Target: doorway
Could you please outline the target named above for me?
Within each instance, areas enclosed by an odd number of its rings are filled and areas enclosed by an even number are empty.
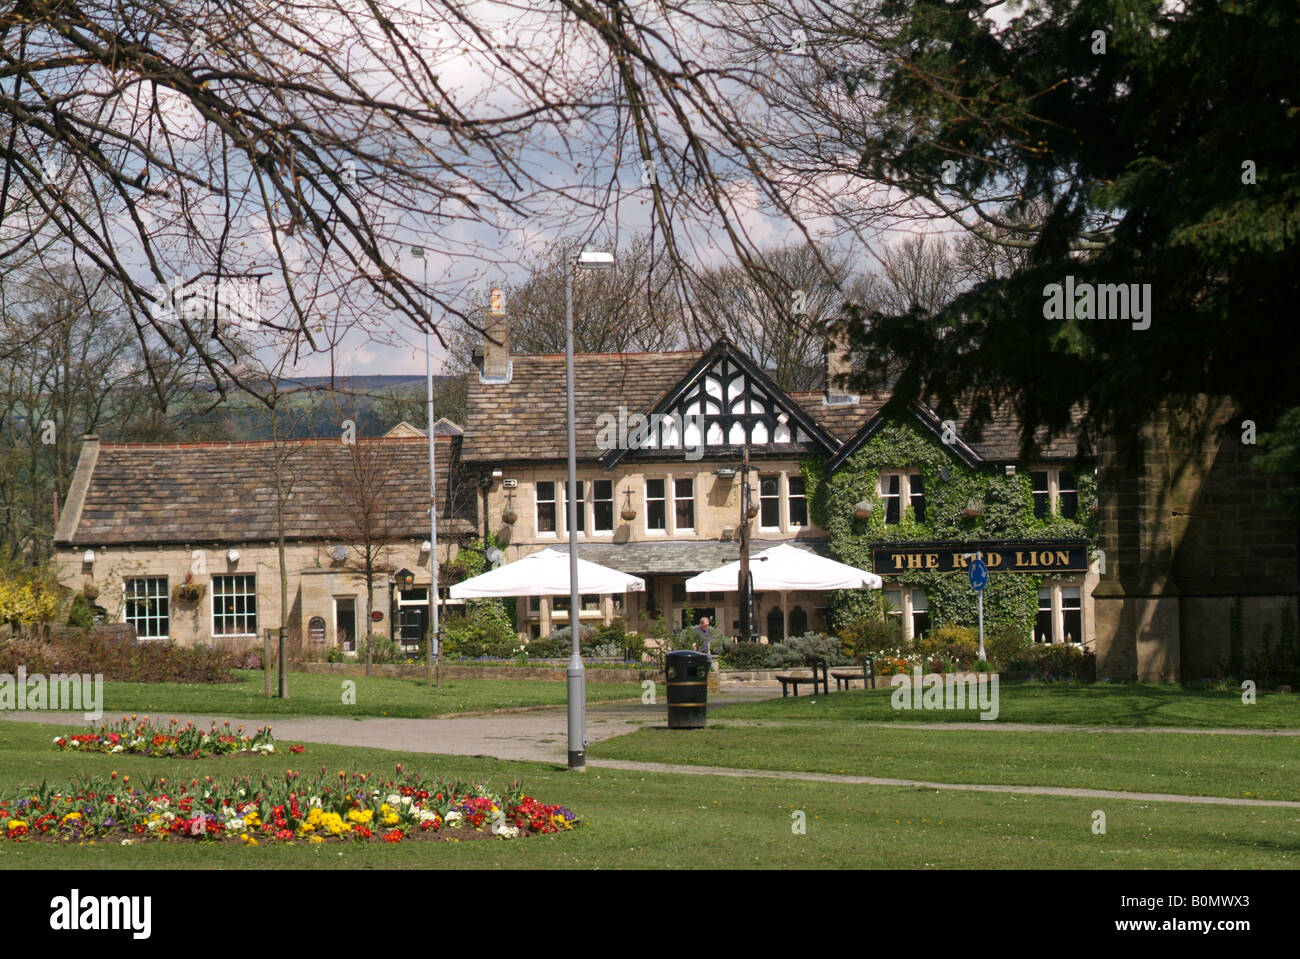
[[[335,598],[335,617],[336,643],[345,652],[356,652],[356,602],[355,598]]]
[[[402,651],[407,654],[417,654],[422,647],[428,624],[429,613],[428,588],[418,588],[400,591],[398,601],[397,640],[401,645]]]

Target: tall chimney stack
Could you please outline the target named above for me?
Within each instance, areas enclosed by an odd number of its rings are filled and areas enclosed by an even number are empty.
[[[827,329],[825,360],[826,370],[825,403],[829,404],[838,403],[843,404],[856,403],[859,398],[850,391],[849,378],[854,370],[848,346],[848,336],[846,330],[832,326]]]
[[[484,329],[483,356],[481,379],[485,382],[504,383],[510,381],[511,373],[509,327],[503,291],[495,287],[492,291]]]

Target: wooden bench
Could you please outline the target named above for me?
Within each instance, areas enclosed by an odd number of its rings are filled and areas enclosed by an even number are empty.
[[[861,671],[854,669],[850,671],[837,671],[830,674],[837,682],[837,691],[850,689],[853,681],[860,680],[864,682],[864,689],[875,687],[874,657],[867,656],[859,659],[861,666]]]
[[[783,697],[787,697],[790,687],[794,690],[793,695],[798,696],[798,689],[801,684],[812,684],[815,696],[819,683],[824,693],[829,694],[828,664],[823,660],[816,660],[811,665],[812,676],[779,675],[775,677],[781,684]],[[820,676],[817,674],[820,669]]]

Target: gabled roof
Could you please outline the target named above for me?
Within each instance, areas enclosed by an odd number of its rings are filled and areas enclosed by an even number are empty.
[[[484,384],[470,377],[462,458],[466,463],[563,461],[567,456],[567,422],[565,354],[513,355],[513,376],[507,384]],[[597,448],[598,418],[602,413],[617,416],[620,405],[633,412],[651,409],[664,392],[683,378],[702,354],[698,351],[655,353],[577,354],[575,360],[576,445],[579,460],[594,461],[602,451]]]
[[[679,413],[691,415],[692,408],[699,411],[701,403],[710,404],[706,422],[721,435],[722,442],[705,444],[701,451],[703,458],[734,455],[737,447],[727,440],[734,426],[747,430],[757,421],[768,441],[750,440],[751,453],[801,456],[816,451],[832,454],[840,445],[838,440],[821,426],[742,351],[723,337],[699,358],[686,375],[662,396],[648,412],[652,414]],[[760,405],[762,412],[732,413],[731,406],[734,398],[729,392],[729,383],[739,379],[755,395],[761,394]],[[667,451],[645,448],[637,450],[609,449],[600,459],[607,470],[629,455],[639,458],[660,455]],[[785,424],[790,436],[789,441],[775,442],[774,431],[777,425],[771,414],[775,409],[784,413],[792,423]],[[732,373],[734,380],[718,382],[718,378]],[[681,446],[671,450],[671,455],[681,456]],[[711,385],[716,386],[716,393],[706,388]]]
[[[825,392],[785,393],[740,348],[722,338],[707,351],[575,355],[576,446],[578,459],[611,468],[630,455],[638,460],[681,454],[681,450],[601,450],[597,444],[602,416],[619,417],[620,406],[629,414],[670,413],[699,395],[699,383],[720,361],[735,363],[808,438],[805,443],[751,445],[751,453],[799,457],[818,452],[828,455],[828,470],[839,466],[883,425],[881,411],[892,395],[886,390],[861,393],[847,402],[828,402]],[[563,354],[512,355],[514,375],[508,383],[486,384],[470,379],[462,459],[467,463],[559,463],[567,459],[567,421],[565,359]],[[1009,405],[998,410],[977,440],[962,429],[971,409],[959,405],[953,454],[967,464],[1019,462],[1020,423]],[[1043,462],[1073,459],[1078,445],[1072,433],[1047,440],[1042,433],[1039,457]],[[942,441],[943,419],[924,403],[910,409],[918,425]],[[706,446],[703,458],[734,457],[735,446]]]
[[[951,418],[956,428],[952,442],[945,444],[956,457],[970,466],[1020,462],[1020,422],[1008,404],[994,411],[993,420],[980,431],[979,438],[968,438],[962,427],[972,412],[968,406],[959,403],[957,413]],[[879,402],[874,411],[826,463],[826,471],[837,469],[880,429],[886,420],[881,410],[890,395],[886,393],[877,393],[872,399]],[[1044,431],[1040,431],[1037,436],[1039,443],[1038,460],[1043,462],[1069,460],[1074,458],[1079,448],[1074,434],[1054,436],[1050,441]],[[943,425],[945,421],[926,404],[914,402],[909,409],[918,424],[942,443],[946,431]]]
[[[275,490],[269,467],[276,448],[272,442],[137,444],[103,443],[86,439],[54,542],[61,546],[266,542],[276,539]],[[338,539],[348,524],[340,519],[338,476],[345,471],[352,448],[335,439],[292,441],[285,467],[296,477],[285,516],[286,537],[291,540]],[[392,515],[391,525],[405,538],[428,537],[428,445],[423,436],[412,438],[357,439],[357,444],[379,444],[391,469],[381,495]],[[436,452],[440,529],[452,534],[474,530],[474,487],[461,478],[458,438],[438,436]]]
[[[384,438],[400,437],[404,438],[419,437],[428,437],[424,429],[415,426],[404,419],[384,434]],[[463,428],[443,416],[435,422],[435,436],[463,436]]]

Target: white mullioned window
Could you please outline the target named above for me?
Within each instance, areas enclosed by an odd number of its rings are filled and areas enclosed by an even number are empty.
[[[169,637],[169,598],[167,577],[143,577],[125,579],[124,587],[125,622],[135,627],[137,637],[141,639],[165,639]]]
[[[801,475],[787,475],[787,504],[790,528],[800,528],[808,526],[808,517],[805,478]]]
[[[612,533],[614,528],[614,502],[613,481],[605,479],[592,480],[592,532],[597,535]]]
[[[914,519],[919,522],[925,522],[925,502],[922,475],[914,471],[882,471],[879,477],[878,493],[883,502],[885,525],[898,525],[910,510]]]
[[[255,636],[257,631],[257,598],[255,574],[230,574],[212,576],[213,634],[220,636]]]
[[[1078,508],[1078,493],[1075,475],[1072,471],[1058,468],[1031,470],[1031,476],[1035,517],[1044,518],[1050,515],[1058,515],[1068,519],[1076,518]]]
[[[664,478],[645,479],[646,531],[651,532],[667,532],[666,480]]]
[[[538,481],[535,485],[536,523],[536,530],[539,534],[546,533],[554,534],[557,530],[557,497],[556,488],[557,484],[553,481]]]
[[[693,532],[695,528],[694,478],[674,478],[673,483],[674,523],[674,532]]]

